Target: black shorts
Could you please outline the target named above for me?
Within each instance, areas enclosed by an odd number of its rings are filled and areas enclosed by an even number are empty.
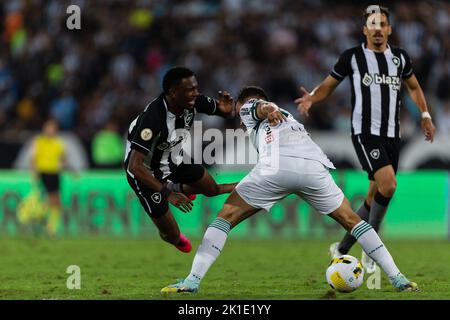
[[[151,218],[157,218],[162,216],[167,212],[169,208],[167,200],[163,200],[159,190],[153,190],[138,180],[134,178],[127,172],[127,181],[138,197],[142,206]],[[199,180],[203,177],[205,170],[200,164],[182,164],[177,167],[176,171],[169,175],[166,179],[160,180],[160,182],[165,182],[169,180],[175,183],[185,183],[187,184],[195,182]]]
[[[374,180],[374,173],[381,168],[387,165],[392,165],[395,173],[397,172],[399,159],[400,147],[400,139],[390,138],[371,135],[356,135],[351,138],[361,165],[368,174],[369,180]]]
[[[47,174],[41,173],[39,174],[41,182],[44,186],[46,191],[49,193],[58,192],[59,190],[60,182],[60,178],[59,174]]]

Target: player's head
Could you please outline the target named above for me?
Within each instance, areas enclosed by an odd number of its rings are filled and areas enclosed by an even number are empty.
[[[364,15],[364,25],[363,32],[366,37],[366,41],[375,47],[379,47],[387,43],[389,35],[391,34],[392,30],[390,23],[389,16],[390,16],[388,8],[377,5],[371,5],[366,8]]]
[[[260,87],[254,86],[247,86],[243,88],[242,88],[239,93],[237,98],[236,105],[236,114],[239,114],[240,109],[248,100],[256,98],[257,99],[262,99],[266,101],[270,101],[267,95],[264,90]]]
[[[42,129],[44,135],[49,136],[54,136],[58,133],[59,127],[59,126],[58,122],[54,119],[50,118],[44,122]]]
[[[183,108],[187,108],[191,109],[194,107],[196,99],[199,94],[198,88],[198,84],[193,71],[187,68],[178,66],[174,67],[167,71],[163,78],[163,89],[164,93],[169,100],[174,103],[176,107]]]

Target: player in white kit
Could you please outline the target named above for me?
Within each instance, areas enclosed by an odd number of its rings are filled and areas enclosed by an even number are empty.
[[[329,169],[335,169],[333,164],[312,140],[302,124],[298,122],[286,111],[271,103],[262,88],[250,86],[241,90],[236,105],[236,110],[253,143],[259,154],[258,162],[252,170],[237,186],[227,199],[217,217],[208,228],[196,253],[190,273],[186,279],[162,289],[161,293],[197,292],[201,281],[222,250],[230,230],[242,221],[262,209],[269,210],[276,202],[293,193],[300,196],[319,212],[330,216],[338,222],[357,239],[363,249],[386,273],[393,286],[400,291],[418,291],[417,284],[408,280],[399,270],[390,254],[375,231],[352,210],[348,201],[329,173]]]

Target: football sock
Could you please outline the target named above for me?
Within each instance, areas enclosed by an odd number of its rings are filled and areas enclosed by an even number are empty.
[[[356,241],[356,240],[348,231],[344,236],[340,243],[338,248],[339,252],[343,254],[347,254]],[[368,205],[366,201],[365,200],[363,204],[356,213],[360,216],[363,221],[369,222],[369,217],[371,209],[369,205]]]
[[[231,227],[230,223],[226,220],[222,218],[216,218],[210,225],[204,235],[202,242],[197,251],[193,261],[191,271],[186,280],[194,283],[198,285],[210,267],[218,257],[225,243]]]
[[[386,213],[391,198],[387,198],[383,196],[379,191],[375,195],[370,211],[369,224],[374,228],[377,233],[379,229],[382,221]]]
[[[360,221],[351,231],[351,233],[362,247],[366,254],[370,256],[385,272],[388,276],[390,278],[394,277],[400,274],[400,272],[394,261],[392,257],[386,248],[378,235],[372,227],[368,223],[364,221]]]

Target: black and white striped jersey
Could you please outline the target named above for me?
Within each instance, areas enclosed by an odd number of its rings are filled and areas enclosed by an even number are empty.
[[[156,178],[160,180],[165,178],[171,174],[176,166],[180,164],[183,158],[182,143],[186,141],[187,134],[193,124],[195,113],[198,112],[213,115],[217,113],[217,106],[218,102],[214,99],[203,95],[198,96],[193,109],[185,109],[183,114],[178,116],[169,111],[167,102],[164,97],[163,93],[159,97],[152,101],[138,117],[132,121],[129,127],[124,162],[127,173],[133,177],[132,173],[128,169],[129,156],[133,148],[147,155],[144,164],[153,174]]]
[[[342,53],[330,74],[330,75],[341,82],[346,76],[350,77],[352,92],[351,100],[352,106],[352,114],[351,118],[352,128],[352,135],[363,134],[394,138],[400,138],[399,115],[401,102],[400,97],[401,81],[413,75],[412,65],[408,54],[403,49],[389,46],[383,53],[375,52],[367,48],[365,42],[361,45],[350,49]]]

